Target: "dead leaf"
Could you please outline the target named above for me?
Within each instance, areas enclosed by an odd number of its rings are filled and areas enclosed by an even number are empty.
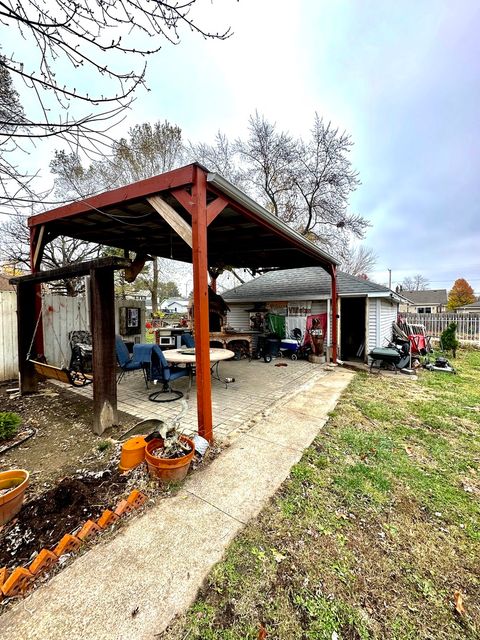
[[[404,447],[407,454],[407,455],[411,457],[413,454],[413,449],[410,447],[406,446]]]
[[[459,591],[455,591],[454,594],[455,610],[461,615],[465,614],[465,609],[463,605],[463,596],[461,592]]]
[[[267,632],[265,627],[260,622],[260,627],[258,635],[258,640],[265,640],[265,639],[267,636]]]

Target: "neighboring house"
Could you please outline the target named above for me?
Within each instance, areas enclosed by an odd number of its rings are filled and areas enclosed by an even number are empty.
[[[480,313],[480,300],[477,300],[476,302],[456,308],[454,313]]]
[[[398,293],[408,300],[400,305],[400,312],[425,313],[440,313],[445,311],[448,299],[447,290],[445,289],[440,289],[436,290],[425,290],[407,291],[403,290]]]
[[[160,306],[161,310],[167,313],[179,313],[183,314],[188,312],[188,307],[189,301],[181,298],[168,298],[162,302]]]
[[[269,311],[286,317],[286,333],[297,327],[305,331],[306,315],[327,314],[327,334],[325,344],[331,345],[331,278],[321,266],[286,270],[272,271],[221,294],[230,307],[227,317],[227,322],[229,326],[240,331],[251,330],[256,310]],[[345,360],[356,358],[367,360],[368,351],[377,346],[384,346],[392,335],[392,322],[397,320],[399,302],[405,300],[402,296],[381,285],[346,274],[338,271],[337,277],[339,301],[338,308],[338,335],[339,357]]]

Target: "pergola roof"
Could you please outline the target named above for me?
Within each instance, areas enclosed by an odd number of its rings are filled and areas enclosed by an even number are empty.
[[[337,264],[336,260],[294,231],[222,177],[197,164],[192,164],[181,168],[36,215],[29,219],[29,227],[44,225],[50,235],[63,235],[119,248],[187,262],[192,262],[192,249],[157,212],[147,198],[158,195],[190,226],[191,217],[178,194],[188,198],[194,179],[194,172],[198,167],[206,174],[208,204],[220,198],[227,204],[208,226],[208,267],[246,267],[256,269],[299,267],[317,265],[328,269]]]

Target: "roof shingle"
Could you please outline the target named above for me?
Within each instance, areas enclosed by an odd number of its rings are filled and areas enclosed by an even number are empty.
[[[222,293],[222,297],[228,302],[241,301],[253,301],[296,300],[306,300],[322,298],[331,294],[331,277],[322,267],[307,267],[294,269],[271,271],[244,284]],[[350,295],[354,294],[363,295],[370,293],[384,293],[386,297],[392,293],[387,287],[338,271],[337,276],[338,295]]]

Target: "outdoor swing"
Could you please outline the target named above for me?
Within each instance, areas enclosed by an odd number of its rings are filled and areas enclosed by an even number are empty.
[[[32,364],[37,374],[44,378],[57,380],[66,384],[78,387],[83,387],[93,382],[93,376],[82,371],[72,369],[65,366],[65,356],[62,347],[54,329],[53,322],[51,324],[52,333],[58,345],[62,359],[62,366],[59,367],[48,363],[37,360],[31,357],[31,353],[35,338],[42,315],[43,311],[43,303],[37,319],[29,349],[27,355],[26,360]]]

